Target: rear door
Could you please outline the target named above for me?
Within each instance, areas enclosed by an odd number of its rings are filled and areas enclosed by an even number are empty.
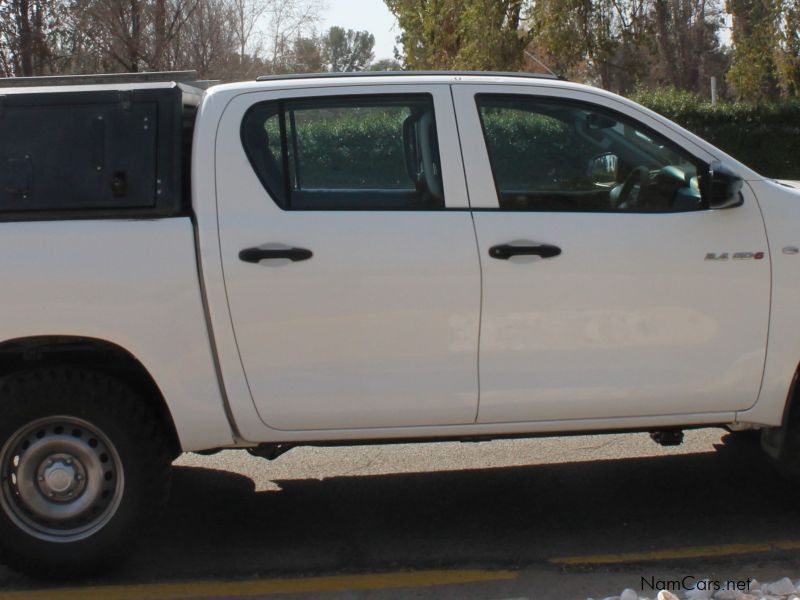
[[[378,85],[259,92],[240,95],[227,106],[220,125],[216,148],[218,219],[223,267],[231,317],[239,352],[255,406],[264,424],[280,430],[350,429],[473,423],[477,408],[477,354],[480,294],[480,272],[448,86]]]
[[[755,197],[745,184],[742,207],[710,211],[697,186],[713,158],[644,114],[633,115],[626,105],[589,93],[555,88],[512,85],[453,86],[483,271],[483,305],[480,350],[480,423],[498,422],[591,419],[727,412],[749,408],[757,398],[764,364],[770,295],[770,265],[764,227]]]

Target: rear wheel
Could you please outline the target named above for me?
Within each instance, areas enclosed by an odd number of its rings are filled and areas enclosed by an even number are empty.
[[[0,546],[3,561],[13,568],[35,576],[66,577],[79,575],[113,563],[129,548],[131,538],[154,520],[168,493],[170,457],[162,430],[146,404],[121,382],[109,376],[81,369],[65,368],[30,371],[9,376],[0,383]]]

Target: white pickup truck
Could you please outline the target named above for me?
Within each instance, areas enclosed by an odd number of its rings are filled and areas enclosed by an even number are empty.
[[[800,406],[793,390],[800,360],[800,191],[760,175],[672,122],[626,99],[597,89],[546,77],[465,73],[390,73],[355,76],[282,76],[199,89],[189,82],[103,79],[11,80],[0,83],[0,252],[3,256],[0,333],[0,541],[4,563],[33,575],[71,575],[115,560],[142,526],[152,522],[167,496],[171,461],[181,452],[242,448],[269,459],[297,445],[483,439],[583,432],[647,431],[664,444],[677,443],[684,428],[715,426],[762,430],[762,444],[789,471],[800,461]]]

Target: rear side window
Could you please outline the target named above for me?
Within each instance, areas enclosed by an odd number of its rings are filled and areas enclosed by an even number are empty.
[[[260,103],[249,110],[243,121],[242,139],[249,160],[269,194],[281,208],[288,210],[432,210],[445,208],[436,128],[432,97],[421,95],[343,97],[304,99]]]

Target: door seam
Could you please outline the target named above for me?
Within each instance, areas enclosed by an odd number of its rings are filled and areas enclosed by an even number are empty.
[[[463,152],[463,146],[459,126],[459,122],[453,90],[453,86],[449,85],[454,120],[455,124],[465,188],[466,191],[476,247],[479,271],[479,286],[480,290],[479,299],[478,339],[476,360],[477,402],[473,424],[477,424],[480,411],[481,389],[481,376],[480,365],[483,311],[483,271],[476,223],[475,222],[470,196],[469,184],[466,172],[466,167]]]

